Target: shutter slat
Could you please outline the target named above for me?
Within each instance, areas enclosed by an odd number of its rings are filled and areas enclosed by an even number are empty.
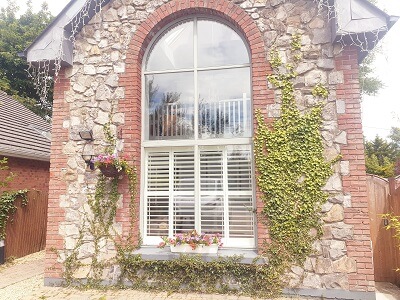
[[[147,236],[168,236],[168,230],[169,224],[168,220],[169,198],[161,196],[147,197]]]

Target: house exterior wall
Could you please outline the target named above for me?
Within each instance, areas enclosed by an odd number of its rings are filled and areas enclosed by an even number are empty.
[[[253,109],[260,108],[271,123],[280,113],[279,95],[267,84],[266,75],[272,72],[266,58],[272,46],[276,47],[285,60],[292,34],[300,33],[302,37],[302,50],[304,59],[297,68],[296,97],[299,108],[305,111],[315,103],[310,91],[314,85],[321,83],[329,87],[330,94],[324,108],[322,132],[326,157],[329,161],[341,153],[343,157],[342,161],[334,166],[334,174],[323,189],[330,193],[329,201],[323,206],[324,237],[315,246],[316,254],[306,260],[305,268],[292,268],[290,285],[298,285],[305,289],[335,289],[366,292],[374,290],[372,259],[368,218],[358,79],[357,48],[332,46],[330,31],[325,11],[318,13],[318,6],[313,0],[273,1],[206,1],[174,0],[170,1],[144,0],[127,1],[115,0],[108,5],[83,28],[76,40],[73,67],[62,69],[55,84],[49,210],[46,278],[60,278],[62,270],[61,262],[51,249],[72,250],[75,245],[81,220],[78,212],[85,207],[86,200],[85,193],[93,192],[97,173],[87,172],[81,155],[86,143],[80,139],[78,132],[83,129],[94,129],[94,153],[101,153],[104,147],[103,125],[109,122],[111,115],[112,131],[122,130],[117,148],[135,160],[140,176],[142,95],[141,69],[144,52],[155,34],[167,24],[183,15],[194,14],[214,15],[224,19],[243,34],[251,49]],[[115,226],[117,231],[127,237],[129,231],[129,196],[126,180],[120,191],[123,195],[117,214]],[[258,245],[267,237],[267,229],[258,224]],[[258,194],[256,207],[261,211],[262,203]],[[134,232],[138,240],[139,225],[137,221]],[[136,200],[139,208],[140,192]]]
[[[1,171],[0,176],[2,177],[11,172],[16,175],[10,183],[6,189],[15,190],[24,189],[33,190],[37,190],[47,195],[49,188],[49,176],[50,178],[49,167],[50,167],[49,162],[39,161],[29,159],[25,159],[12,157],[7,157],[9,170],[5,171]]]

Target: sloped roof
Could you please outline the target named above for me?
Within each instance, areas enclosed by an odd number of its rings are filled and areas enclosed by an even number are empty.
[[[72,34],[72,27],[76,28],[73,32],[77,33],[101,8],[113,0],[71,0],[67,5],[54,20],[38,37],[21,55],[26,57],[28,62],[33,63],[46,60],[54,63],[57,58],[61,45],[63,52],[61,65],[72,65],[73,57],[73,49],[72,42],[69,38]],[[337,14],[335,22],[332,22],[333,30],[333,40],[346,40],[347,36],[350,40],[355,39],[361,43],[363,50],[371,50],[393,25],[398,19],[398,17],[391,17],[381,10],[366,0],[333,0]],[[360,62],[366,55],[367,51],[362,51],[360,46]]]
[[[334,24],[334,31],[335,33],[334,40],[346,40],[351,44],[354,39],[362,49],[359,59],[361,62],[367,55],[369,50],[372,50],[388,31],[398,20],[399,18],[395,16],[391,16],[378,8],[367,0],[335,0],[335,5],[337,13]]]
[[[43,161],[50,161],[50,137],[51,125],[32,112],[10,96],[0,90],[0,155],[14,157],[31,159]]]

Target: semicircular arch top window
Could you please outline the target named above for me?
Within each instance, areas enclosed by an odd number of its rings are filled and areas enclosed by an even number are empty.
[[[250,107],[250,62],[248,49],[241,36],[234,30],[223,23],[212,20],[194,17],[175,24],[163,32],[156,40],[151,47],[145,63],[146,101],[147,110],[145,115],[147,128],[145,134],[145,140],[195,139],[218,138],[251,137],[250,122],[251,118]]]
[[[216,19],[193,16],[172,25],[161,31],[147,51],[144,60],[143,74],[144,78],[143,127],[144,138],[142,143],[143,151],[142,177],[144,184],[142,199],[143,199],[142,222],[143,243],[147,245],[156,245],[161,241],[160,236],[169,236],[195,229],[199,232],[216,233],[221,234],[226,247],[255,248],[255,227],[252,148],[251,72],[249,51],[242,37],[232,28]]]

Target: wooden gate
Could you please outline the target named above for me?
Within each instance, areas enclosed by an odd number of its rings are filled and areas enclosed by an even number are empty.
[[[384,221],[380,215],[390,213],[400,216],[400,187],[396,186],[396,178],[385,179],[372,175],[367,175],[367,184],[369,204],[371,236],[373,247],[373,253],[375,276],[375,281],[382,282],[390,282],[400,286],[400,273],[395,271],[396,268],[400,268],[400,252],[397,241],[393,237],[394,231],[385,229]]]
[[[13,218],[13,222],[8,222],[6,229],[5,250],[5,258],[14,257],[18,258],[33,253],[43,250],[45,246],[46,240],[47,211],[48,199],[48,195],[37,191],[29,191],[27,195],[28,199],[28,205],[23,207],[21,205],[21,199],[16,200],[17,210]]]

